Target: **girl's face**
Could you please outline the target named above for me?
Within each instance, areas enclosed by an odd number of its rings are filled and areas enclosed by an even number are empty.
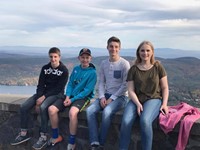
[[[152,46],[150,46],[146,44],[144,44],[144,46],[143,44],[139,50],[139,55],[142,61],[150,61],[153,55],[153,51],[151,47]]]
[[[52,67],[55,68],[59,66],[60,58],[60,56],[56,53],[51,53],[49,54],[50,62]]]
[[[82,67],[84,68],[88,67],[90,62],[91,62],[92,57],[91,56],[87,54],[84,54],[78,57],[78,58],[80,62]]]

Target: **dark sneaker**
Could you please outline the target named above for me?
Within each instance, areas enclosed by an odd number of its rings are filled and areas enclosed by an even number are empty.
[[[42,137],[40,137],[38,141],[32,146],[35,150],[39,150],[43,148],[43,147],[47,145],[47,140],[46,140]]]
[[[91,145],[90,147],[90,150],[98,150],[99,145],[93,144],[95,145]]]
[[[105,146],[100,145],[98,148],[98,150],[105,150],[104,147]]]
[[[58,138],[54,139],[55,138],[50,138],[49,142],[48,140],[48,145],[54,146],[56,144],[62,141],[63,140],[62,136],[59,135]]]
[[[13,145],[17,145],[27,141],[31,139],[31,138],[27,133],[26,136],[23,136],[19,133],[17,137],[9,144]]]

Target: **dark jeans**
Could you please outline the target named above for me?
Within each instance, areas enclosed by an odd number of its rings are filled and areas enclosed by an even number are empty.
[[[40,106],[40,111],[41,123],[41,127],[40,132],[46,133],[48,128],[48,122],[49,118],[48,113],[48,107],[54,103],[57,99],[63,98],[63,97],[62,93],[61,95],[55,95],[47,97]],[[22,104],[20,110],[21,126],[22,129],[27,129],[28,127],[28,121],[30,114],[30,112],[32,109],[36,104],[36,95],[34,95],[31,97]]]

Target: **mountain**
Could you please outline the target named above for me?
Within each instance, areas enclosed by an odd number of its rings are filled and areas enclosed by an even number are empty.
[[[38,47],[20,46],[2,46],[1,45],[0,50],[1,55],[16,54],[23,54],[31,56],[47,56],[47,55],[49,48],[50,47]],[[163,58],[169,58],[188,57],[195,57],[200,59],[200,51],[185,50],[166,48],[158,48],[156,49],[155,50],[155,56]],[[81,49],[86,46],[82,46],[84,47],[59,47],[61,51],[62,55],[62,57],[66,58],[75,57],[77,56],[80,50]],[[107,49],[105,48],[100,48],[90,47],[86,47],[88,48],[92,51],[92,55],[95,57],[100,56],[106,56],[107,54]],[[123,47],[120,52],[122,56],[130,56],[135,57],[136,49],[136,48],[123,49]],[[0,58],[2,57],[4,56],[0,56]]]
[[[195,106],[200,104],[200,69],[199,65],[200,63],[200,59],[193,57],[168,58],[167,58],[156,57],[157,60],[161,61],[166,70],[168,78],[170,93],[170,103],[177,103],[183,101]],[[47,56],[40,55],[40,56],[20,54],[4,53],[0,55],[0,85],[37,85],[39,73],[41,68],[44,64],[48,63],[49,59]],[[66,65],[70,72],[74,66],[79,64],[77,57],[72,57],[68,58],[62,58],[62,62]],[[96,67],[98,73],[100,62],[108,56],[96,56],[98,57],[93,57],[92,61]],[[127,56],[123,57],[128,60],[131,64],[135,57]]]

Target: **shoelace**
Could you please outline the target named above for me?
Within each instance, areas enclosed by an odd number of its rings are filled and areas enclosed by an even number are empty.
[[[50,143],[53,147],[55,144],[55,142],[53,138],[50,138]]]
[[[23,134],[22,136],[20,132],[17,137],[14,139],[18,140],[21,140],[23,136]]]
[[[19,133],[17,137],[14,139],[18,140],[16,139],[21,139],[21,134]]]
[[[39,136],[39,141],[38,139],[37,144],[41,144],[44,140],[45,142],[44,138],[40,137]]]

